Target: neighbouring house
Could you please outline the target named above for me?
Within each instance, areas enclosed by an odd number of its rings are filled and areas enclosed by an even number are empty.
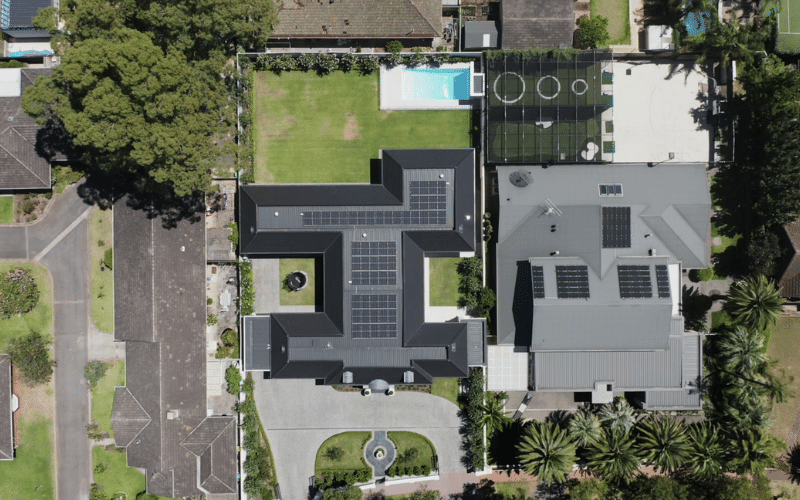
[[[0,5],[0,25],[2,29],[5,48],[3,56],[14,58],[36,57],[49,56],[54,54],[50,44],[51,36],[47,31],[37,30],[33,25],[33,20],[41,9],[53,6],[52,0],[1,0]]]
[[[609,402],[615,393],[625,392],[647,409],[698,409],[702,403],[696,382],[702,373],[702,334],[685,331],[681,308],[683,270],[707,267],[710,252],[708,242],[711,204],[705,164],[679,164],[660,166],[607,164],[540,167],[497,167],[500,205],[497,253],[497,346],[489,346],[489,373],[495,370],[490,361],[499,359],[498,371],[506,376],[488,382],[491,390],[505,389],[491,384],[530,385],[537,391],[590,393],[594,403]],[[530,356],[529,371],[520,374],[519,361]]]
[[[51,190],[51,163],[46,150],[44,129],[23,111],[21,106],[22,94],[27,87],[33,84],[37,77],[50,75],[50,69],[6,68],[0,70],[0,121],[5,124],[0,129],[0,193],[27,190]]]
[[[475,49],[480,50],[498,47],[498,30],[494,21],[466,21],[464,28],[464,40],[463,49],[468,50]]]
[[[128,466],[146,470],[147,492],[167,497],[205,495],[210,500],[232,500],[237,498],[238,484],[236,417],[208,412],[207,387],[205,260],[205,225],[203,209],[198,205],[195,220],[184,218],[167,222],[160,217],[151,217],[146,210],[130,207],[131,199],[123,196],[114,206],[115,276],[115,341],[125,341],[126,361],[126,386],[116,388],[112,416],[116,445],[126,449]]]
[[[473,149],[446,150],[382,150],[380,184],[304,185],[248,185],[240,187],[240,254],[251,261],[255,270],[263,259],[286,257],[313,257],[321,259],[321,284],[315,312],[290,312],[256,309],[256,315],[244,319],[244,369],[268,372],[272,378],[313,378],[325,384],[368,385],[375,391],[384,390],[391,384],[431,384],[435,377],[466,377],[469,367],[485,365],[485,321],[456,317],[448,322],[427,322],[426,317],[425,288],[428,283],[424,257],[455,257],[473,255],[476,247],[475,204],[475,153]],[[255,281],[270,279],[255,272]]]
[[[12,385],[11,359],[5,354],[0,354],[0,461],[14,459],[14,449],[13,410],[14,412]]]
[[[573,35],[576,27],[572,0],[501,0],[500,5],[501,26],[500,43],[502,49],[558,49],[571,48],[573,43]]]
[[[784,236],[781,247],[785,252],[783,261],[785,266],[778,280],[781,296],[788,299],[796,299],[800,298],[800,255],[797,250],[800,250],[800,221],[796,221],[784,226]]]
[[[442,15],[442,4],[440,0],[388,0],[379,2],[375,0],[321,0],[315,1],[289,0],[284,2],[278,13],[279,22],[274,28],[270,41],[286,43],[290,46],[319,46],[323,47],[384,46],[390,41],[399,40],[407,47],[432,45],[434,39],[442,37],[445,24]]]

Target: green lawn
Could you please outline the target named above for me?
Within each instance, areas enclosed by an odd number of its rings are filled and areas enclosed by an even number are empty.
[[[113,226],[111,210],[102,210],[97,206],[93,211],[91,217],[91,234],[90,238],[91,256],[90,262],[91,270],[91,304],[92,318],[95,325],[101,330],[113,334],[113,300],[114,294],[113,271],[107,269],[101,270],[100,263],[106,250],[112,247]]]
[[[126,454],[122,452],[107,451],[102,447],[96,445],[93,449],[93,468],[103,463],[109,468],[104,472],[93,472],[93,481],[103,486],[105,493],[109,496],[119,493],[125,493],[128,500],[134,500],[137,494],[146,490],[146,477],[134,467],[127,467],[126,460]],[[157,496],[157,500],[170,500],[165,497]]]
[[[459,278],[457,271],[457,266],[461,259],[459,258],[429,258],[430,263],[429,267],[430,275],[430,306],[456,306],[458,302],[459,294],[458,290]]]
[[[111,424],[111,418],[114,398],[115,386],[125,386],[125,362],[121,360],[117,360],[108,370],[105,375],[92,390],[92,419],[99,424],[100,431],[104,431],[109,432],[110,436],[114,436]]]
[[[55,498],[54,481],[53,425],[52,420],[40,417],[29,420],[20,419],[20,441],[14,461],[0,462],[0,499],[7,500],[25,499],[30,500],[49,500]]]
[[[388,438],[395,443],[397,450],[397,458],[393,465],[410,467],[427,465],[433,467],[432,458],[436,453],[435,448],[431,442],[425,437],[417,433],[402,431],[392,431],[388,433]],[[400,463],[405,451],[415,447],[418,452],[417,458],[413,461],[408,463]]]
[[[457,405],[459,404],[457,399],[459,392],[459,379],[453,378],[438,378],[433,381],[431,389],[431,394],[442,397]]]
[[[255,149],[255,177],[257,182],[300,183],[349,183],[370,181],[370,160],[377,158],[380,149],[405,148],[470,148],[470,111],[379,111],[379,73],[365,76],[337,71],[322,78],[311,72],[289,71],[278,76],[270,72],[256,72],[254,77],[253,134]]]
[[[0,224],[10,223],[14,223],[13,202],[13,196],[0,196]]]
[[[34,277],[40,292],[39,302],[31,311],[20,316],[14,315],[7,319],[0,318],[0,352],[5,352],[5,347],[9,339],[25,335],[32,331],[36,331],[52,339],[53,327],[52,296],[52,282],[48,271],[43,266],[36,264],[24,263],[0,262],[0,273],[5,274],[11,270],[22,269],[29,271]]]
[[[536,488],[537,484],[536,479],[531,481],[519,482],[495,482],[494,489],[498,496],[498,500],[524,500],[532,496]]]
[[[364,447],[368,441],[372,438],[372,432],[347,432],[335,435],[328,439],[319,448],[316,459],[315,470],[318,475],[323,470],[353,470],[368,467],[364,458]],[[341,459],[333,461],[324,456],[325,452],[329,447],[338,447],[342,449],[344,453]]]
[[[315,259],[280,259],[279,269],[281,282],[280,297],[280,303],[283,305],[315,305],[316,294],[315,291],[316,284],[315,279]],[[303,290],[297,291],[290,291],[285,284],[285,277],[292,272],[297,270],[305,271],[308,275],[309,283]]]
[[[608,29],[610,38],[609,45],[627,45],[631,43],[629,1],[627,0],[590,0],[590,10],[592,16],[602,15],[609,20]]]
[[[780,374],[780,370],[785,370],[786,377],[794,377],[793,381],[789,384],[789,388],[796,393],[794,398],[788,398],[786,402],[773,405],[771,415],[774,420],[772,434],[782,440],[786,440],[793,423],[798,405],[798,396],[800,396],[800,353],[797,349],[797,340],[800,335],[800,319],[780,317],[775,325],[771,327],[772,337],[769,344],[768,355],[770,360],[777,360],[777,364],[773,369],[773,373]]]

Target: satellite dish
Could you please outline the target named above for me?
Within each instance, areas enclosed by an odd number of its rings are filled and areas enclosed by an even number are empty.
[[[532,183],[532,179],[530,173],[523,171],[517,171],[509,174],[509,179],[512,184],[517,187],[523,188]]]

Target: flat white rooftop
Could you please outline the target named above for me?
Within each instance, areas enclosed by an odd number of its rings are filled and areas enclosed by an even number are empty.
[[[0,70],[0,97],[17,97],[21,95],[21,68],[4,68]]]
[[[704,163],[709,161],[711,134],[707,120],[708,94],[708,75],[689,61],[675,61],[671,63],[645,63],[614,61],[613,66],[614,82],[613,115],[615,150],[613,159],[614,163],[659,162],[673,162],[677,163],[698,162]]]

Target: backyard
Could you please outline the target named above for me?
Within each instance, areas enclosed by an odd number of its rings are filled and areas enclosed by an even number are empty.
[[[13,210],[14,206],[14,197],[9,195],[10,196],[0,196],[0,224],[9,224],[14,222],[14,214]]]
[[[362,432],[347,432],[335,435],[325,441],[320,447],[317,454],[315,470],[318,475],[323,470],[337,470],[350,471],[367,467],[366,461],[364,459],[364,445],[373,437],[371,432],[364,431]],[[339,459],[332,459],[325,455],[330,448],[340,448],[343,453]]]
[[[609,38],[609,45],[627,45],[631,44],[629,0],[591,0],[590,3],[591,16],[601,15],[605,17],[609,20],[608,28]]]
[[[457,271],[457,266],[461,259],[459,258],[429,258],[429,282],[430,306],[456,306],[458,302],[459,292],[458,293],[459,281],[459,277]]]
[[[339,183],[370,182],[370,160],[378,157],[379,150],[398,148],[470,148],[470,112],[466,110],[454,111],[379,111],[378,74],[366,75],[336,71],[324,77],[299,71],[288,71],[279,76],[269,72],[255,72],[253,87],[253,137],[255,148],[255,180],[260,183]]]
[[[19,428],[19,447],[16,451],[16,456],[13,461],[3,462],[0,466],[0,498],[4,499],[49,500],[55,497],[54,486],[53,429],[52,418],[46,418],[40,415],[30,415],[26,418],[17,418],[17,424]]]
[[[315,269],[316,263],[316,259],[292,259],[280,259],[279,268],[281,284],[280,295],[280,301],[281,305],[315,305],[316,293]],[[308,276],[308,284],[304,289],[297,291],[291,291],[286,284],[286,278],[291,272],[298,271],[304,271]]]
[[[134,499],[138,493],[145,491],[146,487],[146,480],[144,475],[135,468],[127,467],[125,451],[108,451],[102,447],[96,445],[93,449],[93,467],[94,471],[93,482],[101,484],[107,497],[121,493],[125,494],[128,500]],[[166,497],[156,496],[158,500],[167,500]]]
[[[113,333],[113,271],[102,264],[104,255],[107,250],[112,248],[113,243],[112,210],[103,210],[96,208],[92,211],[90,228],[91,232],[90,240],[91,254],[90,264],[91,268],[91,303],[92,319],[95,325],[104,332]]]
[[[0,272],[4,275],[12,270],[21,269],[28,271],[34,277],[40,293],[37,305],[30,311],[22,315],[13,315],[9,318],[0,318],[0,352],[4,352],[9,339],[25,335],[32,331],[37,331],[48,338],[52,338],[53,328],[52,293],[52,282],[49,273],[43,266],[36,264],[2,262],[0,266]]]
[[[434,467],[433,458],[436,454],[433,444],[425,437],[416,433],[404,431],[389,431],[388,438],[395,443],[397,450],[397,458],[393,465],[409,467],[421,466],[426,465],[432,468]],[[408,452],[413,449],[417,449],[417,453],[415,454]]]
[[[92,420],[98,423],[100,432],[108,432],[111,437],[114,436],[111,424],[111,420],[114,398],[115,386],[125,386],[125,362],[121,360],[117,360],[108,369],[103,377],[92,390]]]
[[[793,381],[788,384],[788,388],[795,393],[795,397],[787,398],[786,403],[774,403],[771,416],[774,420],[772,434],[784,441],[790,440],[792,445],[798,438],[798,430],[794,428],[794,435],[790,435],[793,427],[798,418],[798,402],[797,395],[800,395],[800,355],[797,350],[797,339],[800,334],[800,318],[790,318],[782,317],[778,319],[777,324],[771,327],[772,336],[769,342],[768,352],[769,360],[778,362],[772,372],[780,374],[782,369],[787,377],[794,377]]]

